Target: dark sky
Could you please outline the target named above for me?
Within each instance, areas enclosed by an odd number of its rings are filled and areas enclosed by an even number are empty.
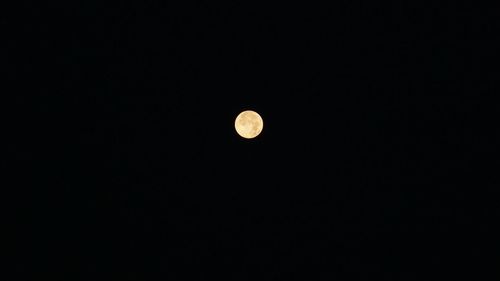
[[[14,162],[15,192],[16,249],[12,256],[17,274],[64,280],[446,280],[452,275],[472,277],[490,276],[499,263],[498,249],[486,243],[498,214],[494,189],[498,188],[498,126],[489,125],[498,113],[495,103],[485,103],[482,97],[494,95],[499,72],[491,57],[499,50],[493,45],[498,35],[494,9],[471,7],[459,3],[403,4],[339,1],[328,5],[218,2],[142,1],[132,4],[85,1],[81,3],[49,4],[45,2],[22,6],[22,16],[10,15],[3,21],[10,26],[6,43],[9,71],[7,79],[16,82],[15,107],[21,109],[12,117]],[[258,111],[266,124],[260,137],[249,141],[236,136],[233,118],[246,108]],[[471,266],[480,259],[480,267]]]

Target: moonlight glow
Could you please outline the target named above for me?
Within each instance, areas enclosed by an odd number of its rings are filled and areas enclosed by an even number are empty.
[[[262,131],[263,127],[263,120],[259,114],[254,111],[247,110],[240,113],[236,118],[235,123],[235,127],[236,131],[241,137],[249,139],[254,138],[259,135]]]

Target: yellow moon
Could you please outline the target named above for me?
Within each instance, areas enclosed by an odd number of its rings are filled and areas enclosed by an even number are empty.
[[[251,110],[247,110],[240,113],[236,118],[235,123],[235,127],[236,131],[241,137],[249,139],[257,137],[261,133],[263,129],[263,120],[260,115],[256,112]]]

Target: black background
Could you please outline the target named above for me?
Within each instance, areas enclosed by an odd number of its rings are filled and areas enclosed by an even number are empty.
[[[18,276],[49,277],[53,280],[331,280],[446,280],[450,275],[491,278],[498,267],[498,248],[487,242],[499,213],[496,207],[498,126],[491,125],[497,114],[495,103],[485,103],[484,96],[493,96],[499,68],[493,62],[497,32],[495,10],[445,2],[403,4],[339,1],[328,5],[235,3],[142,1],[132,4],[89,3],[39,3],[19,6],[21,14],[3,18],[9,29],[5,43],[9,70],[6,79],[15,83],[15,105],[18,110],[11,116],[13,161],[8,164],[16,179],[13,215],[16,227],[13,259]],[[246,108],[260,112],[266,125],[257,139],[243,140],[234,132],[234,117]]]

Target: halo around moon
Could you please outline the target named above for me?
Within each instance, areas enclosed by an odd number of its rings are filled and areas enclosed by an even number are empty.
[[[235,124],[235,128],[237,133],[242,137],[248,139],[254,138],[258,136],[262,132],[263,128],[263,120],[260,115],[256,112],[251,110],[247,110],[242,112],[236,117]]]

